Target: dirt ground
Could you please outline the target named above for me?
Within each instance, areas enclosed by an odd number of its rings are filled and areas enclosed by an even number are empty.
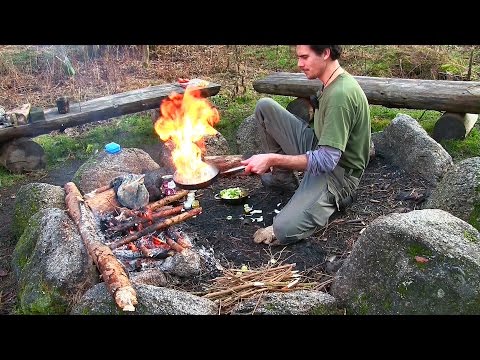
[[[395,212],[406,212],[418,208],[428,194],[430,190],[424,181],[390,165],[380,158],[374,158],[368,166],[360,183],[357,201],[344,212],[334,214],[328,226],[319,230],[310,237],[300,242],[286,247],[253,244],[253,233],[260,227],[271,225],[276,209],[282,209],[293,193],[280,193],[267,190],[261,184],[258,176],[240,176],[220,178],[210,186],[197,192],[197,196],[203,209],[202,214],[184,223],[181,228],[190,235],[196,245],[212,249],[216,257],[224,267],[230,268],[245,265],[252,269],[260,267],[272,260],[286,264],[296,263],[295,269],[301,271],[315,281],[323,281],[331,279],[351,250],[361,231],[373,220],[379,216]],[[12,187],[0,189],[0,232],[2,236],[0,252],[0,314],[13,314],[16,302],[16,286],[10,263],[13,249],[13,242],[11,226],[15,195],[21,185],[16,185]],[[251,222],[250,218],[244,216],[243,204],[232,205],[216,200],[215,196],[222,188],[241,186],[247,188],[251,192],[247,202],[253,209],[262,210],[262,214],[257,214],[253,217],[263,216],[263,221]],[[82,161],[72,161],[55,170],[32,173],[25,182],[43,182],[61,186],[71,180]],[[154,160],[158,161],[159,146],[144,147]],[[329,286],[322,288],[328,292]]]

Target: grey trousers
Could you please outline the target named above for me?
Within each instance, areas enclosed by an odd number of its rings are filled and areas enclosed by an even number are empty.
[[[350,192],[358,187],[359,179],[345,174],[345,170],[338,165],[331,174],[323,173],[315,176],[308,172],[305,172],[299,187],[289,201],[273,220],[273,230],[276,237],[282,245],[296,242],[313,234],[317,229],[326,225],[330,216],[338,209],[342,197],[350,195]],[[318,142],[313,129],[301,120],[270,98],[263,98],[258,101],[255,110],[255,116],[259,131],[259,135],[263,151],[291,155],[305,154],[309,150],[317,149]]]

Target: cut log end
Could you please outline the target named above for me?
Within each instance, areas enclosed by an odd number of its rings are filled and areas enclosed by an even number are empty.
[[[121,307],[123,311],[135,311],[135,306],[138,302],[136,297],[136,293],[134,289],[130,286],[126,286],[119,289],[115,292],[115,300],[117,304],[120,308]]]
[[[442,140],[459,139],[465,139],[473,127],[476,122],[478,118],[478,114],[452,113],[446,112],[439,118],[434,127],[432,137],[438,142]]]
[[[20,138],[3,144],[0,148],[0,164],[13,173],[22,173],[45,168],[46,164],[46,158],[44,150],[39,144],[28,138]]]

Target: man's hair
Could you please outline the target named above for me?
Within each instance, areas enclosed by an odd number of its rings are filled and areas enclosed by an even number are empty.
[[[324,51],[325,49],[329,48],[331,52],[331,56],[330,56],[332,60],[336,60],[339,59],[342,52],[342,47],[339,45],[309,45],[314,52],[318,55],[321,55]]]

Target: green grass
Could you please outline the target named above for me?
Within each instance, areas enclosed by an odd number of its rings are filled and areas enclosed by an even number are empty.
[[[281,71],[294,72],[298,71],[296,54],[295,53],[294,47],[287,45],[278,45],[274,46],[260,46],[250,47],[246,49],[245,55],[250,58],[253,58],[255,62],[261,63],[264,68],[274,71]]]
[[[1,166],[0,167],[0,189],[4,187],[8,187],[13,185],[19,181],[25,179],[26,175],[24,174],[11,174],[8,170]]]
[[[445,148],[455,161],[462,160],[467,158],[480,156],[480,130],[477,128],[473,128],[466,138],[463,140],[449,140],[441,141],[441,145]]]
[[[399,109],[389,108],[377,105],[370,105],[370,111],[372,123],[372,132],[382,131],[398,114],[406,114],[417,120],[422,127],[426,130],[428,134],[432,134],[435,123],[442,114],[441,112],[432,110]]]
[[[63,134],[53,136],[49,135],[42,135],[35,138],[35,141],[41,145],[45,151],[47,158],[47,166],[55,166],[69,159],[85,159],[97,151],[102,150],[105,145],[110,142],[117,142],[123,147],[137,147],[144,144],[153,144],[159,141],[157,136],[154,132],[152,123],[150,117],[144,116],[129,116],[114,121],[110,123],[96,127],[78,137],[73,138]]]
[[[376,132],[381,131],[390,124],[391,121],[400,113],[408,115],[417,120],[430,136],[433,134],[433,129],[436,122],[442,114],[441,112],[430,110],[395,109],[387,108],[382,106],[370,105],[372,124],[372,132]],[[456,161],[462,160],[471,157],[480,156],[480,132],[477,128],[473,128],[467,137],[463,140],[446,140],[439,142],[452,157]]]

